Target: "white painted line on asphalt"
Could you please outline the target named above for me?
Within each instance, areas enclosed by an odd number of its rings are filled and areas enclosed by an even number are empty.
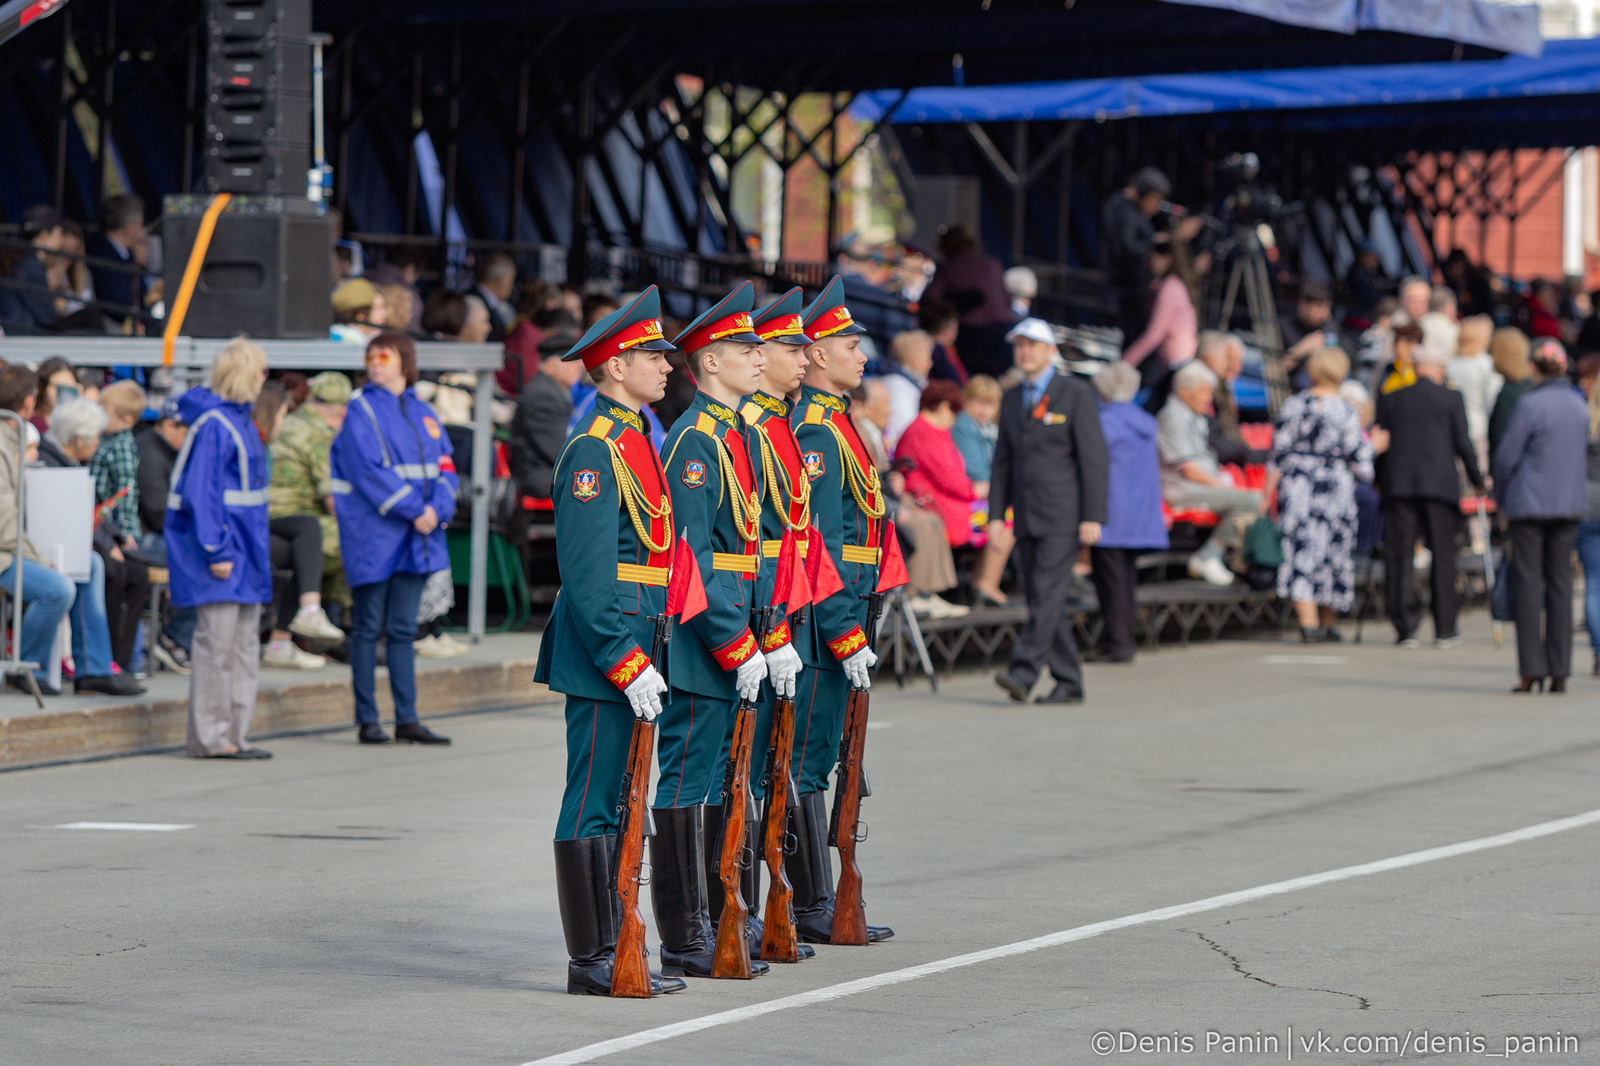
[[[881,730],[893,728],[894,722],[889,722],[869,721],[866,728],[870,731],[875,730]]]
[[[1588,812],[1503,833],[1286,880],[1069,929],[1039,937],[872,976],[638,1032],[522,1064],[526,1066],[573,1066],[634,1048],[792,1008],[812,1005],[968,966],[1066,944],[1129,927],[1174,919],[1272,896],[1502,847],[1600,823],[1600,808]]]
[[[1262,657],[1262,662],[1271,665],[1345,665],[1348,661],[1348,656],[1323,655],[1273,654]]]
[[[84,821],[54,825],[49,828],[73,830],[92,830],[170,832],[195,828],[195,824],[124,822],[102,822]]]

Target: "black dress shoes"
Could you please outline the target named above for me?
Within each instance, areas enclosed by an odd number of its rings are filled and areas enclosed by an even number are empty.
[[[1049,694],[1040,698],[1036,702],[1043,704],[1071,704],[1082,703],[1084,699],[1082,693],[1069,689],[1064,683],[1058,682]]]
[[[115,675],[80,677],[74,681],[74,690],[76,694],[93,693],[111,696],[135,696],[143,694],[147,691],[145,687],[138,684],[127,674],[113,674]]]
[[[1028,702],[1029,688],[1023,685],[1010,674],[1008,670],[1002,669],[994,675],[995,683],[1007,693],[1014,702]]]
[[[269,760],[273,757],[271,751],[257,747],[250,747],[252,748],[242,749],[242,754],[246,757],[257,760]]]
[[[395,736],[397,740],[430,745],[450,745],[450,738],[438,735],[420,723],[408,723],[397,726]]]
[[[6,686],[31,695],[32,691],[25,676],[21,674],[7,675]],[[58,696],[62,693],[59,687],[49,685],[47,681],[37,679],[38,691],[42,696]]]
[[[391,737],[378,725],[372,724],[370,725],[361,725],[359,729],[359,741],[363,744],[383,744],[391,742]]]

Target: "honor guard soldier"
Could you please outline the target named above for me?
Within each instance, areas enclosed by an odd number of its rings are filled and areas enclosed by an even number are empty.
[[[836,275],[802,315],[802,331],[811,338],[800,396],[790,417],[809,483],[812,522],[826,545],[844,588],[811,607],[804,635],[796,635],[805,669],[797,687],[793,764],[800,802],[795,823],[797,846],[790,876],[795,892],[795,923],[804,941],[829,943],[832,928],[833,878],[827,838],[829,818],[823,793],[838,758],[849,685],[867,689],[877,657],[866,638],[867,597],[876,585],[886,498],[875,466],[850,417],[846,393],[860,384],[865,360],[858,336],[864,332],[843,302],[843,284]],[[869,927],[869,940],[876,941],[894,935],[888,927]]]
[[[663,354],[672,348],[661,332],[659,294],[653,285],[623,308],[598,321],[563,358],[581,360],[599,389],[592,411],[578,422],[558,461],[552,488],[562,586],[542,641],[534,679],[567,696],[568,776],[554,843],[558,896],[569,957],[568,993],[608,995],[619,923],[613,866],[617,844],[618,804],[635,716],[651,720],[661,713],[660,695],[668,688],[644,649],[651,644],[653,617],[663,613],[674,534],[673,511],[665,476],[639,410],[663,395],[670,368]],[[653,978],[653,992],[680,991],[684,981]]]
[[[787,397],[799,389],[807,362],[804,349],[811,343],[802,327],[803,293],[797,286],[755,316],[753,330],[762,339],[764,364],[757,389],[745,398],[739,411],[747,426],[752,459],[762,491],[761,548],[764,565],[756,584],[755,604],[758,608],[772,603],[779,555],[786,532],[796,538],[798,552],[805,553],[811,524],[810,486],[789,421],[790,407]],[[763,784],[778,689],[767,685],[758,703],[750,775],[752,795],[759,800],[765,796]],[[761,863],[752,861],[745,873],[744,894],[747,901],[760,900]],[[779,621],[766,642],[772,650],[793,639],[788,618]],[[759,855],[760,822],[750,821],[749,854]],[[814,948],[803,944],[798,947],[801,959],[815,956]],[[756,940],[760,942],[760,926],[752,909]],[[793,688],[781,694],[793,697]]]
[[[710,977],[715,945],[707,882],[710,866],[703,836],[708,800],[719,800],[723,763],[717,760],[740,697],[755,699],[770,667],[750,624],[761,563],[759,489],[738,410],[741,395],[755,390],[761,368],[760,339],[752,330],[753,291],[745,282],[699,317],[674,342],[684,353],[699,388],[692,403],[667,434],[664,465],[677,526],[694,551],[705,582],[707,607],[678,632],[671,645],[670,693],[660,725],[659,758],[661,770],[654,801],[657,832],[651,843],[652,899],[660,936],[663,973]],[[791,685],[801,661],[788,643],[773,651],[774,683]],[[766,963],[751,962],[752,974],[766,973]]]

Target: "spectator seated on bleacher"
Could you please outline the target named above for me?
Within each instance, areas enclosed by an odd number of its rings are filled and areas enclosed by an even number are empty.
[[[322,531],[321,547],[322,565],[321,598],[349,610],[352,595],[344,578],[329,469],[331,444],[344,420],[352,386],[346,375],[328,370],[309,379],[309,399],[287,415],[278,436],[271,444],[272,476],[269,488],[269,515],[272,520],[302,516],[314,516]]]
[[[1223,560],[1226,549],[1241,547],[1244,530],[1263,509],[1263,494],[1237,488],[1230,477],[1225,477],[1209,439],[1210,417],[1218,376],[1202,362],[1192,361],[1175,372],[1172,394],[1158,416],[1157,444],[1160,451],[1163,498],[1173,510],[1203,507],[1217,516],[1214,532],[1188,562],[1188,573],[1218,586],[1231,585],[1234,576]]]
[[[138,451],[132,430],[142,416],[147,402],[143,388],[127,380],[114,383],[101,392],[100,402],[109,420],[90,466],[97,507],[114,536],[113,543],[96,542],[105,566],[105,600],[114,661],[126,672],[134,673],[133,655],[143,611],[149,599],[150,582],[148,565],[128,554],[138,551],[142,527],[139,508],[138,473]]]
[[[556,464],[567,437],[567,427],[573,408],[572,387],[583,374],[582,362],[562,360],[580,336],[576,320],[563,311],[555,311],[565,320],[554,324],[538,345],[540,360],[537,372],[523,387],[518,397],[511,427],[510,454],[511,472],[522,495],[537,500],[547,500],[551,497],[552,481]]]

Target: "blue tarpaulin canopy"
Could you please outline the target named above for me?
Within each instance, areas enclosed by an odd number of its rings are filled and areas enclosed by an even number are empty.
[[[1538,58],[1511,55],[1495,60],[1170,75],[963,88],[927,87],[913,90],[902,100],[899,92],[881,91],[858,97],[853,110],[860,118],[877,119],[893,106],[892,122],[910,124],[1015,120],[1114,119],[1238,112],[1377,107],[1442,102],[1501,100],[1600,93],[1600,38],[1550,42]]]

